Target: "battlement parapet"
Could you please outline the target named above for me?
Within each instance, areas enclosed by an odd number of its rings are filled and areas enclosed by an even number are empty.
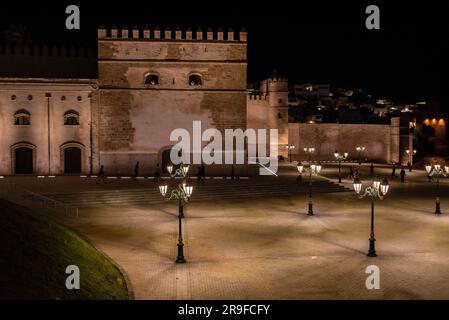
[[[288,82],[288,78],[283,78],[272,77],[268,78],[270,82]]]
[[[247,100],[261,101],[265,101],[268,100],[268,95],[263,94],[259,93],[248,93],[247,98]]]
[[[242,42],[247,42],[247,32],[244,27],[238,34],[238,40],[232,28],[229,28],[227,32],[225,32],[220,28],[214,32],[210,26],[205,33],[200,27],[194,32],[189,27],[184,30],[178,27],[174,30],[167,26],[163,31],[157,26],[152,30],[147,26],[142,29],[135,25],[131,30],[124,26],[119,29],[115,25],[109,28],[102,25],[97,28],[97,35],[99,40],[131,40],[176,41],[211,41]]]
[[[0,45],[0,56],[6,56],[29,57],[51,57],[74,58],[94,58],[95,56],[93,48],[77,47],[73,46],[69,48],[62,46],[55,46],[49,47],[45,45],[41,46],[37,45],[31,46],[27,45],[23,46],[17,46],[19,45],[12,46],[8,44],[4,45]]]

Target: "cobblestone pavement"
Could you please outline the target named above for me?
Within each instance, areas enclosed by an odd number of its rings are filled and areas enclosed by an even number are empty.
[[[428,182],[423,171],[415,171],[407,175],[407,183],[399,183],[398,178],[391,180],[391,191],[384,201],[376,202],[376,247],[379,257],[367,258],[370,216],[370,204],[368,199],[359,200],[353,191],[325,194],[316,194],[313,199],[316,216],[306,216],[308,199],[306,194],[282,197],[276,196],[252,199],[193,201],[185,207],[184,234],[187,264],[175,264],[177,233],[177,203],[153,203],[116,207],[103,207],[81,208],[78,218],[63,218],[64,222],[74,227],[86,236],[125,270],[137,299],[449,299],[449,179],[442,179],[441,196],[443,215],[433,215],[435,185]],[[380,268],[380,290],[365,289],[366,267],[373,264]],[[323,172],[325,177],[336,178],[336,167],[327,167]],[[376,174],[390,175],[390,168],[376,168]],[[366,167],[361,170],[363,180],[369,182],[369,173]],[[296,175],[293,168],[285,171],[286,175]],[[350,181],[344,178],[343,185],[350,187]]]

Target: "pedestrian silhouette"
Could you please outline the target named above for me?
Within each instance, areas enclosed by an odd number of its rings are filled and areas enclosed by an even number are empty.
[[[393,163],[392,170],[392,174],[391,175],[393,179],[396,175],[396,167],[394,162]]]
[[[373,163],[371,163],[370,168],[370,173],[372,177],[374,174],[374,167]]]
[[[97,183],[98,185],[101,180],[105,185],[107,183],[106,180],[105,174],[104,167],[105,166],[101,165],[99,171],[97,178],[96,184]]]
[[[403,166],[400,172],[400,178],[402,183],[405,182],[405,177],[406,173],[404,169],[404,168]]]
[[[137,178],[139,175],[139,162],[138,160],[135,166],[134,173],[134,180],[137,180]]]
[[[205,168],[204,164],[201,164],[201,165],[198,170],[198,183],[200,183],[204,184],[205,176]]]

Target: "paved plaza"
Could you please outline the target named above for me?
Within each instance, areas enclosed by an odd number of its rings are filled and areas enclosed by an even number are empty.
[[[407,172],[407,183],[400,183],[398,170],[396,179],[390,180],[390,191],[385,200],[376,202],[375,230],[378,258],[367,258],[370,217],[370,199],[359,199],[352,189],[352,182],[347,179],[347,165],[342,170],[344,178],[341,185],[336,185],[337,169],[335,165],[325,165],[321,177],[315,179],[316,189],[313,198],[315,216],[307,216],[307,178],[302,186],[296,186],[296,168],[287,164],[282,168],[280,177],[253,178],[237,181],[211,180],[199,188],[195,182],[192,200],[186,207],[183,227],[187,264],[175,264],[178,226],[176,202],[157,201],[157,183],[150,181],[112,181],[106,185],[97,185],[95,181],[74,177],[63,177],[31,182],[18,178],[8,186],[20,190],[25,189],[67,202],[90,197],[89,202],[79,206],[78,217],[60,212],[54,215],[83,234],[99,249],[104,252],[124,270],[136,299],[449,299],[449,179],[441,179],[442,216],[434,215],[435,183],[429,183],[424,171]],[[366,267],[373,264],[380,268],[380,290],[369,290],[365,288]],[[391,169],[386,166],[376,166],[375,174],[391,177]],[[365,185],[370,181],[369,167],[365,165],[360,171]],[[268,185],[277,192],[266,191]],[[107,202],[116,198],[116,203]],[[201,197],[195,198],[196,191]],[[137,198],[146,201],[133,201]]]

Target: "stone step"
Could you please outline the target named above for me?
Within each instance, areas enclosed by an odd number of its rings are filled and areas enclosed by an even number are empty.
[[[79,207],[120,206],[133,205],[146,205],[150,203],[160,203],[164,202],[157,189],[157,184],[154,188],[136,189],[100,190],[60,193],[45,193],[44,196],[54,199],[70,206]],[[258,197],[306,195],[309,191],[309,184],[296,185],[290,181],[287,183],[282,183],[278,184],[257,182],[250,183],[218,184],[208,184],[197,186],[191,201],[195,202],[200,201],[235,199],[244,199],[254,197]],[[322,193],[345,192],[351,191],[347,188],[327,180],[321,180],[313,182],[313,193]]]

